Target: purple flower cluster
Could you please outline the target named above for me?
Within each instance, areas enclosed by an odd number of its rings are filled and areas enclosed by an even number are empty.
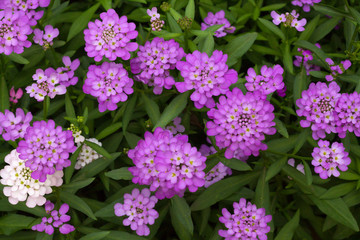
[[[51,25],[46,25],[43,31],[39,29],[38,28],[34,29],[34,34],[33,41],[41,46],[46,50],[47,49],[51,46],[53,45],[53,39],[57,37],[59,34],[59,30]]]
[[[217,30],[216,29],[214,36],[219,38],[222,37],[226,36],[229,32],[229,34],[234,32],[236,29],[233,25],[232,27],[230,23],[225,17],[225,13],[222,9],[221,11],[217,12],[214,14],[211,12],[208,13],[207,17],[204,18],[204,23],[201,23],[201,30],[203,31],[210,27],[210,26],[219,25],[224,25]]]
[[[252,92],[257,90],[261,92],[263,94],[267,95],[276,91],[280,91],[284,89],[285,85],[283,81],[283,76],[284,70],[280,65],[276,65],[272,68],[265,65],[263,65],[260,71],[261,75],[257,75],[257,74],[253,68],[249,68],[247,72],[248,75],[244,77],[247,81],[247,83],[245,83],[245,88],[246,86],[247,90]]]
[[[140,236],[147,236],[151,233],[148,225],[153,225],[155,221],[159,216],[158,212],[154,208],[158,200],[155,196],[151,196],[150,190],[146,188],[140,191],[137,188],[133,189],[131,194],[124,194],[124,204],[117,203],[114,205],[115,215],[120,217],[125,215],[127,217],[123,221],[124,226],[130,226],[132,230],[136,230],[136,234]]]
[[[154,7],[150,10],[151,9],[147,9],[147,14],[152,18],[150,19],[152,31],[161,31],[165,23],[164,20],[160,20],[160,15],[157,11],[157,9],[158,8]]]
[[[27,129],[30,125],[30,123],[33,117],[30,111],[26,115],[23,110],[24,109],[18,108],[16,110],[16,114],[13,113],[6,109],[4,113],[0,113],[0,134],[6,142],[7,141],[14,141],[19,138],[23,138],[25,134]]]
[[[306,127],[310,127],[310,124],[313,132],[312,135],[315,140],[321,138],[325,138],[325,133],[336,133],[335,124],[335,116],[334,116],[336,104],[341,95],[339,92],[340,88],[335,82],[331,82],[328,87],[326,83],[319,82],[315,83],[311,83],[308,89],[302,92],[302,97],[296,101],[296,105],[300,108],[296,112],[298,116],[302,116],[307,119],[300,121],[300,125],[305,128]]]
[[[63,203],[60,207],[58,211],[54,209],[54,204],[49,201],[48,200],[45,204],[45,209],[47,214],[51,216],[47,217],[43,217],[41,223],[36,225],[32,226],[32,230],[40,232],[44,232],[48,234],[49,235],[53,235],[54,231],[54,228],[59,228],[59,232],[62,234],[67,234],[75,230],[75,226],[65,223],[70,221],[71,217],[65,214],[69,211],[69,205],[65,203]]]
[[[134,51],[138,48],[138,44],[135,42],[129,42],[137,37],[138,33],[135,29],[136,25],[131,22],[127,22],[127,17],[123,16],[119,18],[118,14],[112,8],[107,11],[100,14],[101,20],[96,19],[95,22],[89,22],[88,29],[84,29],[85,41],[85,50],[89,57],[94,57],[95,62],[98,62],[102,60],[104,56],[113,62],[118,57],[124,60],[130,59],[130,52]]]
[[[166,129],[171,131],[173,135],[180,133],[183,133],[185,131],[185,127],[182,125],[181,124],[181,119],[180,117],[177,117],[173,120],[172,124],[167,126]]]
[[[175,69],[176,63],[182,59],[185,55],[184,50],[180,47],[178,43],[172,39],[166,42],[164,39],[156,37],[150,42],[146,42],[144,46],[140,46],[137,53],[137,57],[130,60],[131,72],[138,75],[133,76],[135,79],[144,83],[150,86],[154,86],[153,94],[161,94],[163,89],[163,88],[170,89],[175,83],[174,78],[170,74],[170,70]]]
[[[17,152],[20,154],[19,158],[25,161],[25,166],[30,168],[33,171],[31,175],[32,178],[37,179],[41,182],[45,182],[47,178],[47,175],[51,175],[55,173],[55,170],[59,171],[60,170],[71,165],[71,161],[69,160],[69,154],[74,152],[76,150],[71,130],[63,131],[60,126],[56,127],[54,120],[48,120],[48,122],[42,121],[34,122],[32,127],[28,127],[24,136],[24,140],[20,141],[17,148]]]
[[[309,61],[313,60],[313,56],[311,51],[309,50],[305,50],[301,48],[298,48],[298,52],[300,52],[302,56],[295,56],[294,65],[300,68],[302,63],[306,71],[306,74],[309,75],[310,73],[310,71],[320,71],[320,67],[316,65],[309,63]],[[315,45],[319,48],[321,48],[320,44],[316,43]]]
[[[265,134],[270,135],[275,134],[276,130],[274,127],[276,122],[272,122],[275,116],[273,112],[274,108],[266,99],[266,95],[261,94],[259,91],[251,92],[247,92],[245,96],[240,89],[235,88],[231,91],[227,91],[226,96],[220,96],[217,108],[213,108],[208,111],[208,115],[211,120],[207,122],[206,127],[208,128],[207,135],[211,136],[215,136],[216,143],[219,148],[227,148],[225,152],[225,157],[229,159],[233,158],[234,156],[243,157],[253,155],[258,156],[260,150],[266,150],[268,146],[260,141],[265,140]]]
[[[1,0],[0,3],[0,9],[9,9],[12,11],[17,12],[21,12],[25,15],[26,15],[29,20],[27,24],[31,26],[35,26],[37,24],[37,20],[41,19],[44,13],[44,11],[34,11],[38,9],[36,8],[43,7],[48,7],[50,3],[50,0]]]
[[[336,130],[340,138],[344,138],[347,131],[352,132],[358,137],[360,137],[360,93],[354,92],[349,94],[344,92],[339,99],[336,105],[335,110],[336,113],[335,118]]]
[[[292,5],[302,7],[304,12],[308,12],[310,11],[310,7],[314,5],[314,3],[319,3],[322,1],[320,0],[294,0],[290,3],[292,3]]]
[[[27,40],[28,36],[33,32],[29,24],[29,19],[23,11],[13,11],[9,8],[5,8],[7,9],[0,11],[0,54],[3,53],[6,55],[10,55],[12,53],[21,54],[24,50],[24,48],[28,48],[31,46],[31,42]]]
[[[228,56],[221,51],[215,50],[209,59],[208,54],[195,51],[191,54],[186,54],[186,61],[178,61],[176,64],[176,68],[180,71],[183,78],[184,78],[184,82],[179,82],[175,83],[177,90],[182,93],[192,89],[196,90],[191,95],[191,99],[194,103],[195,107],[200,109],[205,106],[211,108],[215,106],[215,102],[212,96],[218,96],[221,94],[225,94],[229,89],[230,85],[236,83],[238,79],[238,73],[233,69],[228,69],[226,62]]]
[[[75,85],[78,81],[78,77],[74,77],[74,71],[80,66],[80,61],[76,58],[72,63],[69,56],[64,56],[62,60],[65,66],[66,67],[60,67],[56,69],[51,68],[47,68],[45,71],[41,69],[37,69],[35,74],[31,77],[37,82],[25,88],[30,97],[33,97],[40,102],[44,100],[45,96],[50,96],[48,97],[53,98],[57,95],[62,95],[66,93],[66,87],[71,85]]]
[[[224,178],[225,176],[233,174],[231,169],[220,162],[215,166],[205,175],[205,182],[204,187],[206,188],[215,183],[216,182],[217,182]],[[217,153],[214,147],[208,147],[207,145],[203,144],[202,144],[199,150],[203,156],[208,156],[211,154]]]
[[[187,187],[190,192],[196,192],[198,188],[204,186],[204,173],[206,157],[202,156],[200,152],[188,142],[188,136],[179,134],[175,136],[168,130],[165,130],[159,127],[155,129],[154,133],[146,132],[144,136],[144,140],[139,141],[135,149],[129,150],[128,155],[133,161],[136,166],[128,168],[134,177],[132,180],[135,184],[150,185],[150,191],[156,191],[155,195],[158,199],[171,198],[175,195],[182,197]]]
[[[325,76],[325,79],[328,81],[333,81],[339,75],[344,73],[347,69],[351,67],[351,62],[350,60],[340,61],[342,62],[338,65],[335,64],[332,59],[328,58],[327,57],[325,61],[329,64],[331,71],[331,73],[330,74]]]
[[[133,80],[129,78],[126,70],[124,69],[122,64],[118,63],[120,64],[105,62],[98,66],[94,65],[90,65],[88,70],[87,77],[83,86],[83,90],[85,94],[90,94],[98,99],[99,107],[99,111],[103,112],[107,110],[113,111],[113,110],[117,109],[117,102],[124,102],[128,99],[128,95],[133,94]]]
[[[341,173],[337,170],[346,171],[348,168],[349,163],[350,165],[351,160],[348,156],[348,154],[345,149],[342,143],[335,142],[330,145],[330,142],[328,141],[319,140],[318,144],[320,148],[314,148],[312,155],[314,159],[313,159],[311,164],[315,166],[314,171],[319,174],[320,178],[325,179],[332,176],[338,177]]]
[[[304,18],[298,21],[299,15],[296,11],[297,10],[293,10],[291,13],[287,12],[284,14],[278,14],[277,12],[273,11],[271,12],[271,16],[273,19],[273,23],[276,25],[278,25],[282,23],[286,27],[292,27],[296,29],[297,31],[301,32],[305,30],[304,26],[305,26],[307,22],[308,21]]]
[[[264,208],[257,209],[256,205],[250,203],[245,200],[247,199],[241,198],[239,202],[233,202],[234,214],[232,214],[225,208],[222,209],[222,215],[219,219],[220,222],[224,224],[227,230],[222,229],[218,232],[220,236],[225,238],[225,240],[248,239],[255,240],[257,239],[262,240],[266,240],[267,238],[266,234],[270,231],[270,226],[266,225],[272,220],[272,215],[265,215],[266,213]]]

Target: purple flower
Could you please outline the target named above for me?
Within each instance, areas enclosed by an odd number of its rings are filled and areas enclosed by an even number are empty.
[[[292,5],[296,6],[303,7],[303,11],[305,12],[309,12],[310,10],[310,6],[313,6],[315,2],[316,3],[320,3],[322,1],[320,0],[294,0],[290,3],[292,3]]]
[[[43,217],[41,223],[36,225],[32,226],[32,230],[40,232],[44,232],[50,235],[54,234],[54,228],[59,228],[59,232],[62,234],[67,234],[75,230],[75,227],[65,222],[70,222],[71,218],[69,215],[66,215],[69,209],[69,205],[65,203],[61,205],[59,210],[53,210],[54,208],[54,204],[49,201],[48,200],[45,204],[45,208],[46,212],[49,216],[50,217]]]
[[[153,92],[156,94],[161,94],[163,89],[163,88],[170,89],[175,84],[175,80],[170,74],[170,70],[175,69],[176,63],[182,59],[185,54],[183,49],[179,45],[176,41],[172,40],[166,41],[164,39],[156,37],[150,42],[146,42],[144,46],[140,46],[137,55],[139,56],[130,60],[130,64],[132,73],[137,75],[134,76],[135,80],[140,81],[150,86],[154,86]]]
[[[117,109],[117,102],[124,102],[128,99],[128,95],[133,94],[133,80],[129,78],[126,70],[124,69],[122,64],[118,64],[114,63],[104,62],[101,66],[91,65],[89,66],[89,70],[87,74],[87,77],[83,86],[83,90],[85,94],[90,94],[98,99],[99,107],[99,111],[103,112],[107,110],[113,111],[113,110]]]
[[[76,71],[80,64],[80,60],[78,59],[76,59],[72,61],[71,60],[69,56],[63,56],[62,61],[64,63],[64,67],[60,67],[56,69],[56,71],[58,74],[59,80],[59,84],[64,85],[62,86],[68,87],[72,85],[76,85],[76,84],[78,81],[78,77],[74,77],[74,72]]]
[[[221,94],[225,94],[229,89],[230,85],[237,82],[238,76],[237,72],[232,69],[228,69],[226,62],[228,56],[221,51],[215,50],[210,58],[206,53],[202,53],[198,51],[195,51],[191,54],[186,54],[186,61],[178,61],[176,64],[176,68],[180,71],[183,78],[184,78],[184,82],[179,82],[175,83],[177,90],[182,93],[193,89],[195,90],[191,95],[191,99],[194,103],[195,107],[200,109],[205,106],[211,108],[215,106],[215,102],[212,96],[218,96]]]
[[[261,208],[257,209],[256,205],[250,203],[245,200],[247,199],[241,198],[239,202],[233,202],[234,214],[232,214],[225,208],[222,209],[222,215],[219,219],[220,222],[224,224],[227,230],[222,229],[218,232],[220,236],[225,238],[225,240],[246,239],[250,239],[254,240],[258,239],[262,240],[266,240],[267,238],[266,234],[270,231],[270,226],[266,225],[272,220],[272,215],[266,215],[265,208]]]
[[[277,94],[281,97],[285,97],[286,95],[286,91],[287,89],[285,85],[284,88],[280,89],[277,89]]]
[[[171,131],[173,135],[175,135],[179,133],[183,133],[185,131],[185,127],[182,125],[181,124],[181,119],[180,117],[176,117],[173,121],[171,125],[169,124],[166,128],[166,129]]]
[[[34,29],[34,34],[33,41],[41,46],[46,50],[47,49],[51,46],[53,45],[53,39],[57,37],[59,34],[59,30],[50,25],[46,25],[43,31],[39,29],[38,28]]]
[[[159,127],[155,129],[154,133],[145,132],[144,139],[139,141],[135,149],[129,150],[128,155],[136,166],[128,168],[134,177],[132,180],[134,183],[142,185],[150,185],[150,191],[156,191],[155,195],[158,199],[171,198],[175,195],[182,197],[187,187],[190,192],[196,192],[198,188],[204,186],[204,173],[206,157],[202,156],[200,152],[188,142],[188,136],[179,134],[175,136],[168,130],[165,130]]]
[[[8,110],[6,109],[4,113],[4,114],[0,112],[0,133],[1,134],[5,141],[14,141],[19,138],[23,138],[25,134],[27,129],[30,125],[30,123],[33,117],[31,113],[32,112],[29,112],[25,115],[24,111],[20,108],[16,108],[16,115]]]
[[[314,171],[319,174],[320,178],[325,179],[332,176],[338,177],[340,174],[339,170],[346,171],[351,161],[342,143],[335,142],[331,144],[330,148],[330,142],[328,141],[319,140],[318,144],[320,148],[314,148],[312,155],[314,159],[312,160],[312,164],[315,168],[314,167]]]
[[[120,217],[125,215],[126,217],[123,221],[124,226],[130,226],[132,230],[136,230],[136,234],[140,236],[147,236],[151,233],[148,225],[153,225],[155,221],[159,216],[158,212],[154,208],[158,200],[155,196],[151,196],[150,190],[146,188],[140,191],[136,188],[133,189],[131,194],[124,194],[124,204],[117,203],[114,205],[115,215]]]
[[[276,91],[281,90],[286,86],[283,82],[283,77],[282,75],[284,72],[283,68],[279,65],[276,65],[272,68],[265,65],[261,67],[261,75],[257,75],[257,74],[253,68],[249,68],[247,72],[248,75],[244,77],[247,81],[247,83],[245,83],[245,87],[246,87],[248,91],[254,91],[258,90],[263,94],[267,95]]]
[[[271,16],[273,19],[273,23],[276,25],[278,25],[282,23],[286,27],[292,27],[296,29],[296,30],[300,32],[305,30],[304,26],[306,25],[307,21],[305,18],[298,20],[299,15],[294,9],[291,13],[287,12],[284,14],[278,14],[277,12],[273,11],[271,12]]]
[[[32,30],[29,24],[29,19],[23,11],[19,11],[13,12],[10,8],[6,8],[6,9],[0,12],[0,54],[3,53],[6,55],[10,55],[12,53],[21,54],[24,50],[24,48],[28,48],[31,46],[31,42],[27,40],[28,35],[32,34]]]
[[[217,30],[216,29],[214,36],[219,38],[227,35],[227,33],[233,33],[236,29],[235,27],[231,26],[230,22],[225,18],[225,13],[222,9],[221,11],[217,12],[214,14],[211,12],[208,13],[207,17],[204,18],[204,23],[201,23],[201,30],[203,31],[210,27],[210,26],[219,25],[224,25]]]
[[[151,9],[147,9],[147,14],[151,17],[150,21],[152,22],[156,20],[160,19],[160,15],[157,11],[157,9],[158,8],[154,7],[150,10]]]
[[[335,109],[336,115],[335,122],[336,126],[336,130],[340,138],[344,138],[347,131],[352,132],[358,137],[360,137],[360,94],[356,92],[350,94],[346,93],[341,94],[341,96],[338,100]]]
[[[98,62],[102,60],[104,56],[113,62],[118,57],[124,60],[130,59],[130,52],[134,51],[138,48],[138,44],[135,42],[129,42],[137,37],[138,33],[135,29],[136,25],[131,22],[127,22],[127,17],[123,16],[119,18],[118,14],[112,8],[107,11],[100,14],[101,20],[95,20],[95,22],[89,22],[88,26],[89,28],[84,30],[85,40],[85,50],[89,57],[94,57],[94,60]]]
[[[311,83],[308,89],[302,92],[302,97],[296,101],[296,105],[300,108],[296,112],[298,116],[302,116],[305,117],[305,120],[301,120],[300,124],[303,128],[310,127],[310,124],[313,132],[312,135],[315,140],[326,137],[325,133],[336,133],[335,124],[335,113],[334,109],[338,100],[341,95],[339,92],[340,88],[335,82],[331,82],[328,87],[326,83],[318,82],[316,83]]]
[[[305,50],[301,48],[298,48],[298,52],[299,52],[303,55],[301,56],[295,56],[294,65],[298,67],[302,67],[300,66],[303,65],[306,71],[306,74],[309,75],[310,73],[310,71],[320,71],[320,67],[313,64],[309,63],[309,61],[313,60],[313,56],[311,51],[309,50]],[[320,45],[319,43],[315,44],[318,48],[321,48]]]
[[[15,90],[13,86],[10,90],[9,95],[10,96],[9,99],[10,102],[15,104],[19,102],[17,101],[22,97],[23,93],[23,91],[20,87],[15,93]]]
[[[231,91],[227,91],[226,96],[221,96],[215,108],[210,109],[207,114],[211,120],[206,123],[207,131],[207,136],[215,136],[217,146],[222,149],[227,148],[225,152],[225,157],[229,159],[233,158],[234,156],[243,157],[253,155],[258,156],[260,150],[267,150],[267,145],[261,142],[265,139],[265,134],[272,135],[276,132],[273,112],[274,108],[266,99],[266,95],[261,94],[259,91],[253,92],[247,92],[245,96],[240,89],[235,88]]]
[[[325,61],[329,64],[331,71],[331,73],[330,74],[325,76],[325,78],[327,81],[331,81],[337,78],[337,76],[343,74],[347,69],[351,67],[351,62],[350,60],[340,61],[342,62],[338,65],[336,65],[332,59],[328,58],[326,58]]]
[[[43,121],[34,122],[32,127],[28,127],[24,136],[24,140],[21,140],[18,145],[17,150],[20,159],[25,160],[25,166],[30,168],[33,171],[31,177],[35,179],[39,179],[40,182],[44,182],[47,178],[47,175],[51,175],[55,173],[55,170],[59,171],[71,165],[71,161],[69,159],[69,154],[74,152],[76,149],[71,131],[67,130],[64,132],[60,126],[55,127],[55,123],[52,119],[47,122]]]

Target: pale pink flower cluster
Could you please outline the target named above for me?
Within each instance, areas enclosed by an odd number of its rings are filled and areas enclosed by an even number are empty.
[[[271,12],[271,16],[273,19],[273,23],[276,25],[280,25],[282,22],[285,27],[292,27],[296,29],[297,31],[301,32],[305,30],[304,26],[306,25],[307,21],[305,18],[299,20],[299,14],[295,11],[297,10],[293,10],[291,13],[287,12],[284,14],[278,14],[277,12],[273,11]]]

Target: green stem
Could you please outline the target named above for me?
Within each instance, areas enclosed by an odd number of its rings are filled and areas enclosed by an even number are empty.
[[[146,37],[143,44],[145,44],[148,40],[152,31],[151,27],[150,30],[146,36]]]
[[[313,158],[309,157],[297,156],[299,155],[294,154],[290,154],[278,152],[270,150],[265,150],[269,153],[272,153],[273,154],[286,156],[290,158],[294,158],[302,160],[308,160],[306,161],[313,160]]]
[[[43,108],[44,118],[46,121],[47,117],[49,105],[49,102],[50,100],[48,96],[45,96],[43,103]]]

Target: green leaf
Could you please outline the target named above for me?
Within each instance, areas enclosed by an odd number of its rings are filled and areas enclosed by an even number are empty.
[[[269,30],[279,37],[281,38],[279,39],[285,40],[285,36],[283,32],[273,23],[265,19],[261,18],[259,18],[258,21],[262,24]]]
[[[171,8],[170,7],[170,12],[173,17],[176,21],[182,18],[182,15],[178,13],[175,9]]]
[[[257,184],[255,191],[255,202],[256,206],[260,208],[265,208],[268,212],[270,208],[270,200],[269,185],[267,180],[266,182],[266,177],[267,173],[266,168],[263,168],[263,171],[262,171]]]
[[[340,10],[340,8],[336,8],[329,5],[325,5],[315,4],[316,5],[312,6],[315,10],[326,15],[328,15],[334,17],[349,17],[348,13],[345,12]]]
[[[265,181],[268,181],[280,172],[285,164],[286,164],[288,158],[286,157],[284,157],[280,159],[275,161],[271,166],[270,164],[269,170],[268,168],[266,176]]]
[[[309,72],[311,76],[322,79],[324,79],[327,74],[327,73],[320,71],[311,71]]]
[[[297,210],[297,211],[293,218],[288,222],[284,225],[276,237],[275,240],[286,240],[293,239],[293,234],[294,236],[295,231],[299,225],[300,217],[300,210]]]
[[[307,87],[307,79],[306,72],[304,68],[305,67],[303,67],[300,73],[297,74],[294,81],[294,88],[293,86],[294,92],[294,103],[296,106],[296,100],[301,98],[302,91],[306,89]]]
[[[94,220],[98,220],[97,219],[91,209],[86,203],[86,202],[79,197],[74,194],[65,191],[61,191],[60,193],[60,197],[63,202],[67,203],[70,207],[75,209],[83,213],[89,217]]]
[[[9,109],[10,103],[9,104],[9,99],[8,88],[7,87],[5,78],[2,76],[1,75],[0,90],[0,112],[4,112],[5,109]]]
[[[224,50],[224,53],[228,54],[228,58],[227,63],[229,67],[230,67],[236,63],[240,57],[241,57],[248,51],[255,41],[258,35],[258,33],[254,32],[250,33],[247,33],[239,36],[231,40],[227,46]]]
[[[359,228],[357,223],[344,201],[340,198],[329,200],[320,199],[312,195],[307,196],[314,202],[321,211],[330,217],[337,222],[342,224],[354,230],[355,231],[359,231]]]
[[[308,24],[306,24],[305,30],[301,33],[298,39],[299,40],[308,40],[310,38],[318,24],[320,17],[320,15],[317,15],[316,17],[311,20]]]
[[[100,0],[100,2],[103,7],[106,11],[112,8],[112,0]]]
[[[159,107],[156,102],[148,97],[143,93],[142,94],[143,101],[145,105],[145,109],[153,124],[155,125],[158,121],[160,118],[160,112]]]
[[[327,57],[325,53],[319,48],[315,45],[307,41],[303,40],[299,40],[294,43],[294,44],[302,48],[304,48],[310,50],[318,56],[325,64],[325,66],[329,66],[328,65],[325,61],[325,60]]]
[[[332,199],[341,197],[349,193],[353,190],[354,190],[357,184],[356,182],[351,182],[349,183],[345,183],[337,185],[333,187],[328,190],[318,198],[322,199]]]
[[[193,19],[194,19],[195,15],[195,4],[194,0],[189,0],[185,10],[185,16],[190,18]]]
[[[199,211],[211,206],[216,203],[228,197],[232,194],[237,191],[243,186],[249,183],[257,178],[260,174],[260,172],[253,172],[245,174],[227,178],[215,183],[208,188],[203,192],[200,195],[193,203],[191,206],[192,211]]]
[[[62,186],[63,190],[68,191],[66,192],[74,193],[78,190],[87,186],[92,183],[95,179],[96,178],[90,178],[82,180],[79,181],[75,181],[68,184],[66,184]]]
[[[297,142],[294,148],[293,154],[295,154],[302,148],[306,141],[309,136],[311,136],[311,132],[309,128],[305,128],[307,129],[302,130],[297,139]]]
[[[96,232],[88,234],[87,235],[80,238],[79,240],[100,240],[104,238],[110,234],[110,231],[103,231],[99,232]]]
[[[192,238],[194,228],[191,216],[191,211],[185,199],[186,198],[180,198],[179,196],[175,195],[171,200],[171,205],[170,209],[171,221],[174,228],[178,236],[179,236],[180,240],[191,240]]]
[[[251,171],[252,169],[248,164],[238,159],[232,158],[233,159],[228,159],[224,157],[219,157],[221,162],[228,167],[230,167],[232,169],[239,171]]]
[[[275,127],[280,134],[286,138],[289,138],[289,135],[287,130],[286,127],[283,122],[276,117],[274,120],[275,124],[276,123]]]
[[[36,234],[36,239],[34,240],[51,240],[53,239],[53,235],[48,235],[47,233],[43,232],[38,232],[37,236]]]
[[[277,4],[272,4],[261,8],[260,11],[268,11],[277,10],[282,8],[286,6],[286,3],[279,3]]]
[[[118,130],[122,127],[122,122],[116,122],[118,123],[113,123],[109,126],[104,129],[99,133],[97,134],[96,139],[99,140],[100,140],[112,134]]]
[[[350,169],[344,172],[340,172],[340,174],[339,179],[352,181],[353,180],[358,180],[360,179],[360,175],[354,172]]]
[[[213,52],[215,44],[214,38],[212,34],[208,33],[205,37],[200,37],[199,48],[200,51],[203,52],[207,53],[208,56],[211,56]]]
[[[126,132],[124,135],[126,140],[128,143],[130,147],[131,148],[135,148],[137,145],[138,141],[142,139],[141,137],[137,136],[137,135],[132,133]]]
[[[284,50],[283,62],[286,69],[288,71],[292,74],[293,74],[293,63],[292,56],[290,50],[290,44],[286,44]]]
[[[72,155],[70,158],[71,164],[72,165],[66,168],[65,169],[65,183],[67,184],[69,183],[71,178],[73,174],[75,165],[76,165],[77,159],[81,151],[82,147],[82,145],[77,148],[77,149]]]
[[[168,23],[170,27],[171,32],[176,33],[182,33],[182,31],[180,27],[177,23],[176,21],[168,11],[166,14],[168,22]]]
[[[349,9],[349,10],[351,14],[359,25],[360,25],[360,13],[354,8],[350,6]]]
[[[0,218],[0,231],[6,235],[10,235],[20,230],[25,229],[29,229],[32,222],[34,222],[35,218],[17,214],[9,214]]]
[[[96,4],[81,14],[73,23],[70,28],[69,33],[67,38],[67,42],[68,42],[86,27],[90,21],[92,17],[101,4],[99,3]]]
[[[305,175],[306,179],[306,183],[307,185],[311,185],[313,180],[312,173],[310,168],[308,164],[305,160],[302,160],[302,162],[304,166]]]
[[[314,42],[315,43],[321,40],[322,39],[335,28],[335,26],[339,24],[339,21],[343,18],[339,17],[334,17],[326,21],[316,28],[312,35],[310,39],[310,42]],[[305,27],[306,29],[306,26]]]
[[[66,115],[71,118],[76,119],[78,118],[76,118],[76,114],[74,108],[74,107],[70,98],[69,93],[66,93],[65,96],[65,105]]]
[[[154,125],[153,131],[158,127],[163,127],[164,129],[169,122],[170,122],[182,112],[185,108],[189,99],[190,91],[181,94],[174,98],[164,110],[159,120],[155,126]]]
[[[91,142],[87,140],[85,140],[84,143],[88,146],[92,148],[94,150],[99,154],[104,157],[108,159],[111,159],[112,158],[111,154],[110,154],[102,147],[95,143]]]
[[[11,54],[7,56],[11,61],[21,64],[24,64],[25,65],[30,63],[27,59],[23,57],[20,54],[12,53]]]
[[[148,239],[153,239],[155,235],[156,235],[158,230],[161,226],[162,223],[167,215],[169,211],[169,204],[167,204],[167,205],[159,210],[158,211],[159,213],[159,217],[158,217],[153,225],[149,226],[150,230],[150,236],[149,234]]]
[[[134,109],[135,111],[135,107],[137,100],[137,93],[133,94],[131,98],[127,101],[127,105],[125,113],[123,117],[122,124],[123,122],[123,132],[126,132],[127,128],[128,125],[133,115]]]
[[[133,176],[129,170],[128,171],[128,167],[121,167],[123,168],[116,169],[105,173],[105,177],[106,176],[115,180],[130,180],[134,177]]]

